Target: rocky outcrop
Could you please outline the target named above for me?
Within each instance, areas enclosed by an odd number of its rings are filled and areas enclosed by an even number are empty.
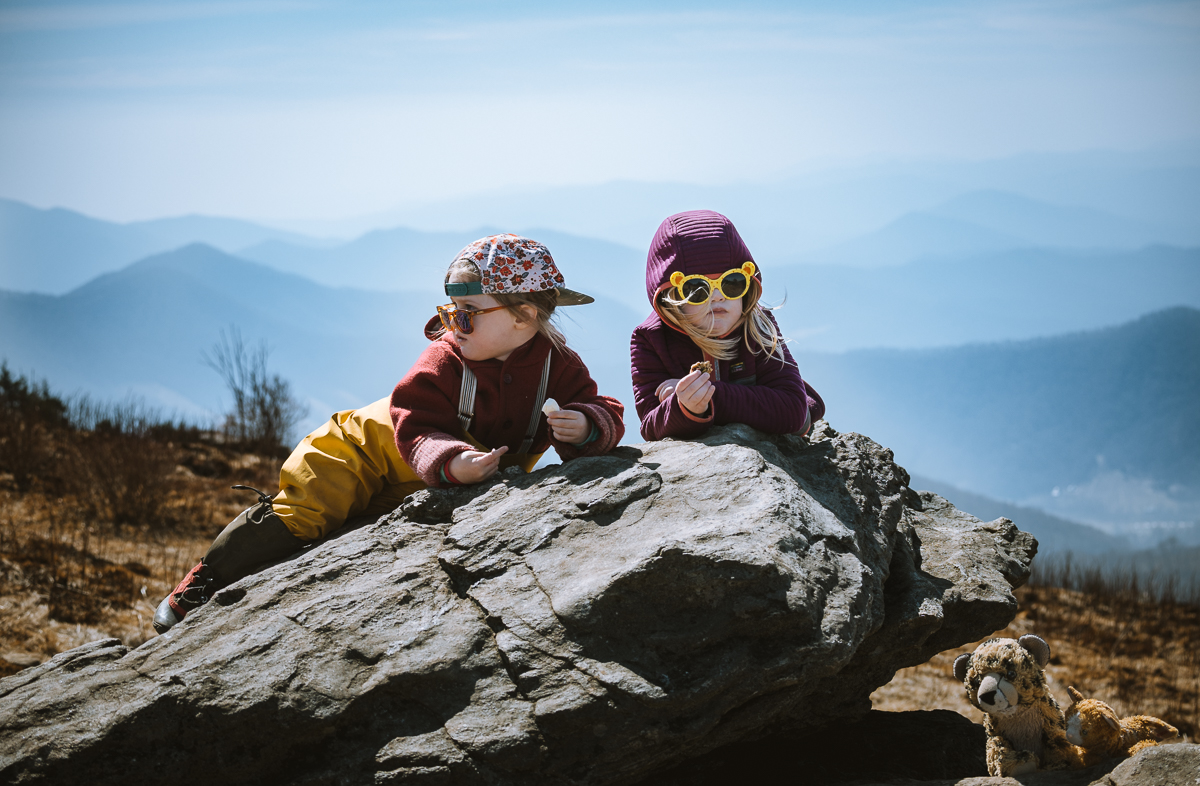
[[[169,633],[130,651],[111,640],[81,647],[0,682],[0,777],[17,782],[126,783],[135,770],[140,781],[171,783],[631,783],[732,742],[857,718],[868,712],[870,693],[900,669],[1004,627],[1016,611],[1010,589],[1024,582],[1037,544],[1005,519],[983,524],[931,494],[913,492],[890,452],[858,434],[839,434],[822,425],[810,438],[768,437],[741,425],[718,428],[700,441],[651,443],[473,487],[417,493],[392,515],[356,528],[225,590]]]

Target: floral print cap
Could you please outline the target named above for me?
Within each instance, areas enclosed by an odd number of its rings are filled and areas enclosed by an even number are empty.
[[[593,302],[593,297],[565,288],[564,277],[558,269],[547,247],[537,241],[511,234],[500,234],[479,239],[464,247],[455,258],[455,263],[468,259],[474,262],[481,272],[481,282],[445,283],[446,295],[459,296],[474,294],[507,294],[542,291],[552,289],[558,289],[558,305],[579,305]]]

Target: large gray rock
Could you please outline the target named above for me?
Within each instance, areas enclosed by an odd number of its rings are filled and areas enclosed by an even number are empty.
[[[1001,628],[1016,614],[1011,588],[1024,582],[1037,544],[1005,519],[983,524],[933,495],[913,493],[890,451],[857,434],[838,434],[823,424],[810,439],[766,436],[743,426],[717,428],[701,441],[651,443],[469,488],[420,492],[388,518],[357,528],[225,590],[169,633],[130,651],[111,640],[72,650],[0,682],[0,776],[12,782],[125,782],[203,783],[629,783],[730,742],[860,716],[869,709],[869,694],[896,671]]]

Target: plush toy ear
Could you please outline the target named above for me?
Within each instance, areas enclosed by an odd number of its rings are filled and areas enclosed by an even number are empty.
[[[1107,724],[1114,730],[1119,731],[1121,727],[1119,721],[1112,715],[1105,713],[1103,717]]]
[[[1036,635],[1027,634],[1022,636],[1018,640],[1019,644],[1033,655],[1038,665],[1044,668],[1049,661],[1050,657],[1050,647],[1045,641]]]
[[[1074,688],[1068,685],[1067,691],[1073,702],[1077,704],[1084,700],[1084,696]]]
[[[953,667],[954,677],[961,682],[965,680],[969,667],[971,658],[971,654],[962,654],[956,658]]]

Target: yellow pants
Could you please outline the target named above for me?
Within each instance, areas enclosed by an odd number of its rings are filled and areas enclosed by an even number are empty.
[[[280,473],[280,490],[273,503],[274,510],[293,535],[307,541],[315,540],[342,526],[347,519],[362,516],[381,516],[397,508],[406,496],[427,486],[403,460],[396,447],[390,412],[390,396],[358,409],[338,412],[325,424],[305,437],[284,463]],[[528,473],[542,454],[502,456],[501,466],[519,465]],[[465,440],[482,450],[489,450],[465,433]]]

